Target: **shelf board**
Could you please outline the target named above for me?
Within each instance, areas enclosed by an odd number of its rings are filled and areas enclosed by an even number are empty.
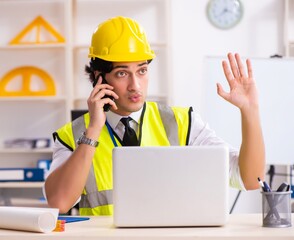
[[[23,198],[22,198],[10,198],[11,206],[29,207],[48,207],[47,201],[42,199]]]
[[[14,153],[19,153],[23,154],[28,153],[46,153],[51,154],[53,150],[51,149],[53,148],[46,148],[34,149],[18,148],[0,148],[0,154],[7,153],[16,154]]]
[[[65,101],[66,99],[66,97],[56,96],[39,96],[33,97],[29,96],[17,97],[12,97],[0,96],[0,102],[2,101],[7,102],[5,101],[14,102],[22,101],[20,102],[27,101],[38,101],[54,102]]]
[[[44,182],[0,182],[0,188],[42,188],[44,184]]]
[[[150,95],[148,96],[147,96],[146,100],[149,101],[159,101],[166,100],[167,98],[167,96],[165,95]],[[76,102],[81,102],[79,101],[87,102],[87,97],[77,97],[73,99]]]
[[[83,101],[87,102],[87,97],[75,97],[73,100],[76,102]]]
[[[168,45],[164,42],[151,42],[150,44],[151,48],[165,47]],[[87,50],[89,47],[89,45],[83,44],[76,44],[74,47],[75,50]]]
[[[24,50],[29,49],[27,50],[38,49],[52,49],[57,48],[55,49],[61,48],[65,48],[66,44],[64,43],[58,43],[54,44],[26,44],[12,45],[0,46],[0,50]]]
[[[148,95],[146,99],[148,101],[166,101],[167,100],[167,96],[165,95]]]
[[[294,40],[292,40],[288,42],[289,47],[293,48],[294,46]]]
[[[36,3],[34,4],[39,4],[43,5],[45,3],[50,3],[63,2],[59,0],[41,0],[43,1],[37,0],[25,0],[21,1],[17,0],[1,0],[0,2],[4,4],[18,4],[22,3],[27,4],[31,4]]]

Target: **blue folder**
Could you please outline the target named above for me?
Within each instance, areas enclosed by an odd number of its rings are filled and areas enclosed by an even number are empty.
[[[0,168],[0,182],[26,182],[31,182],[44,181],[44,169],[38,168]]]

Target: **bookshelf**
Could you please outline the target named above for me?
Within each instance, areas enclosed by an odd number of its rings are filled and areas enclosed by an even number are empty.
[[[88,48],[92,33],[99,23],[111,17],[120,15],[133,18],[140,22],[146,30],[149,41],[157,56],[152,63],[150,74],[149,95],[148,100],[154,100],[166,103],[170,102],[170,87],[167,83],[169,76],[169,54],[170,48],[169,27],[169,0],[163,0],[24,0],[0,0],[0,21],[1,25],[0,48],[0,81],[7,72],[21,66],[35,66],[49,73],[54,81],[56,92],[55,96],[16,96],[12,97],[0,96],[1,123],[0,128],[0,167],[36,167],[36,162],[41,159],[52,159],[52,146],[44,149],[8,149],[4,147],[4,141],[9,139],[26,138],[30,139],[41,138],[48,138],[52,140],[52,133],[71,119],[70,112],[74,109],[86,109],[86,100],[91,90],[91,85],[84,72],[84,67],[88,62]],[[42,16],[52,27],[66,39],[64,43],[40,44],[31,44],[9,45],[9,42],[38,16]],[[4,188],[7,194],[18,189],[40,189],[44,183],[0,183],[0,198]],[[12,84],[12,88],[21,84],[17,81]]]

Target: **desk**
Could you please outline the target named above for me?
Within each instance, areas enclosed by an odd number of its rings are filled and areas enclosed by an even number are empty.
[[[112,224],[112,217],[93,217],[88,221],[69,223],[65,225],[65,232],[53,232],[48,234],[24,232],[8,230],[0,230],[0,239],[11,240],[22,240],[63,239],[109,239],[113,240],[122,239],[134,239],[163,240],[170,239],[174,240],[185,239],[202,239],[209,240],[240,239],[244,240],[251,239],[265,240],[272,239],[281,239],[294,240],[294,231],[293,227],[287,228],[265,228],[261,226],[261,214],[234,214],[229,216],[229,221],[225,227],[203,227],[169,228],[114,228]]]

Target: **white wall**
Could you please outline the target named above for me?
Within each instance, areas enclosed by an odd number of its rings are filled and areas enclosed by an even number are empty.
[[[205,56],[224,56],[229,52],[238,52],[244,57],[268,57],[275,54],[284,54],[283,39],[283,13],[284,1],[278,0],[241,0],[245,9],[243,18],[239,24],[232,29],[228,30],[220,30],[211,25],[206,16],[206,6],[209,0],[171,0],[171,18],[172,64],[173,65],[171,74],[172,88],[172,100],[170,104],[184,106],[192,106],[202,112],[202,90],[204,78],[204,60]],[[259,190],[242,192],[233,213],[246,212],[261,212],[261,199]],[[231,190],[231,206],[237,193],[236,190]],[[221,62],[219,66],[221,69]]]
[[[284,1],[278,0],[242,0],[244,8],[244,16],[240,23],[232,29],[228,30],[220,30],[211,25],[206,16],[206,6],[209,0],[171,0],[171,23],[172,59],[173,69],[172,73],[173,87],[173,95],[172,104],[179,105],[191,105],[201,110],[201,89],[203,81],[203,60],[205,56],[224,56],[229,52],[237,52],[246,57],[268,57],[276,53],[283,54],[283,11]]]

